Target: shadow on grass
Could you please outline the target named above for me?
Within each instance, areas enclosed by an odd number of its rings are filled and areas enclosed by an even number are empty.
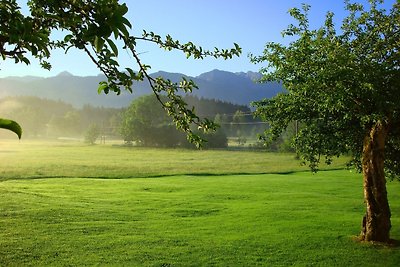
[[[153,174],[137,174],[130,176],[81,176],[73,175],[75,176],[61,175],[40,175],[21,177],[8,177],[0,178],[0,182],[3,182],[13,180],[29,180],[52,179],[66,179],[70,178],[93,179],[99,179],[120,180],[124,179],[147,178],[163,178],[181,176],[207,177],[220,177],[229,176],[252,175],[266,175],[270,174],[281,175],[289,175],[299,173],[305,173],[307,172],[313,174],[310,170],[287,170],[285,171],[261,172],[240,172],[218,173],[209,172],[191,173],[185,173]],[[324,172],[344,170],[348,170],[348,168],[343,167],[339,168],[335,168],[319,170],[318,172]]]
[[[352,237],[352,239],[354,242],[362,244],[376,248],[399,248],[400,246],[400,240],[392,239],[390,239],[388,243],[371,241],[365,241],[360,238],[360,236],[356,236]]]
[[[400,247],[400,240],[390,239],[392,240],[390,240],[388,245],[391,247]]]

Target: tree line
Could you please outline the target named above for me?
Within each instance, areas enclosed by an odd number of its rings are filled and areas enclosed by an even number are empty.
[[[153,95],[147,95],[133,100],[130,106],[123,108],[96,107],[88,104],[80,108],[75,107],[60,100],[53,100],[30,96],[7,97],[0,99],[0,112],[12,120],[18,121],[24,130],[24,137],[29,138],[83,138],[89,143],[93,143],[103,136],[109,139],[123,139],[128,144],[133,144],[143,146],[172,147],[182,147],[189,148],[194,146],[186,140],[186,135],[177,129],[174,123]],[[220,126],[216,132],[207,134],[202,133],[194,127],[192,130],[207,140],[204,147],[217,148],[223,148],[228,146],[228,138],[235,140],[255,139],[258,132],[262,131],[266,124],[260,124],[260,120],[253,117],[251,110],[248,106],[234,104],[214,99],[206,99],[188,95],[184,97],[189,109],[194,109],[197,115],[203,119],[208,118]]]

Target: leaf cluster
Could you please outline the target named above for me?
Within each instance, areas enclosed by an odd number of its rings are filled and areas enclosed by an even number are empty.
[[[28,65],[30,61],[27,56],[27,52],[35,57],[39,58],[43,67],[48,69],[49,65],[44,59],[50,56],[49,46],[50,38],[50,30],[47,28],[42,26],[41,20],[34,17],[22,15],[20,8],[16,2],[16,0],[6,0],[1,2],[0,7],[0,54],[3,60],[12,59],[17,63],[23,62]]]
[[[210,56],[216,58],[231,59],[235,56],[240,56],[242,49],[238,44],[234,43],[234,48],[228,49],[220,49],[215,46],[213,51],[205,50],[201,47],[197,46],[191,42],[186,42],[188,43],[181,44],[179,40],[175,40],[168,34],[164,39],[159,35],[158,35],[153,32],[148,32],[144,30],[141,40],[143,40],[156,43],[162,48],[168,51],[175,50],[179,50],[186,54],[187,58],[193,57],[195,59],[203,59]]]

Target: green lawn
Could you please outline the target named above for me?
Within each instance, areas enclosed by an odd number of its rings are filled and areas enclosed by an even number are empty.
[[[102,265],[125,266],[285,266],[289,265],[308,266],[400,266],[400,248],[358,243],[353,239],[359,232],[364,208],[362,196],[362,181],[360,175],[344,170],[322,171],[316,175],[302,171],[291,155],[249,152],[164,150],[126,148],[106,146],[84,146],[77,144],[26,142],[0,142],[0,165],[2,178],[0,185],[0,266],[66,266]],[[388,186],[392,212],[392,238],[400,240],[400,184],[391,181]],[[265,165],[250,164],[252,157],[256,163]],[[138,176],[151,177],[130,179]],[[184,163],[191,157],[190,163]]]

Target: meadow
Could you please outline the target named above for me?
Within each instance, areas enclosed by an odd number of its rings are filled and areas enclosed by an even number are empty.
[[[0,266],[212,266],[400,266],[400,247],[357,242],[355,237],[359,233],[364,210],[361,175],[345,169],[345,159],[339,159],[331,166],[321,166],[320,173],[312,174],[290,154],[280,154],[257,151],[192,150],[140,148],[105,145],[88,146],[76,142],[13,140],[0,141]],[[388,182],[388,189],[392,212],[392,238],[400,240],[400,183]]]

